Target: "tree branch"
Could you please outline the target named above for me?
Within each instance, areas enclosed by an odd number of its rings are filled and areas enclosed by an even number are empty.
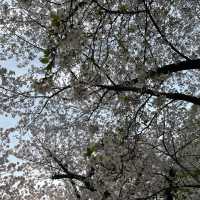
[[[183,58],[187,60],[190,60],[190,58],[189,58],[182,53],[169,41],[165,35],[161,30],[155,20],[150,11],[150,10],[144,0],[143,0],[145,8],[146,8],[146,12],[148,13],[149,17],[153,24],[156,29],[164,41],[169,45],[171,49]]]
[[[195,59],[197,60],[188,60],[177,63],[175,63],[163,66],[164,67],[159,68],[155,71],[151,70],[147,72],[147,77],[151,78],[156,76],[159,75],[165,74],[169,74],[185,70],[198,69],[200,70],[200,59]]]
[[[180,93],[173,93],[161,92],[146,88],[146,87],[141,88],[119,85],[111,86],[113,85],[93,85],[95,86],[104,89],[119,92],[124,92],[128,91],[137,93],[146,94],[147,94],[158,97],[163,96],[169,99],[176,100],[180,100],[184,101],[198,105],[200,105],[200,98],[190,95],[188,95]]]
[[[52,177],[50,178],[55,179],[62,179],[67,178],[72,179],[76,179],[76,180],[84,182],[86,178],[87,177],[83,177],[85,176],[75,174],[75,173],[68,172],[64,174],[56,174],[52,175]]]
[[[92,191],[96,191],[96,190],[89,180],[88,181],[88,177],[70,172],[67,167],[63,165],[61,161],[48,149],[46,149],[50,156],[59,166],[63,171],[65,173],[58,174],[54,174],[51,178],[55,180],[56,179],[62,179],[66,178],[71,179],[69,180],[75,179],[82,182],[88,190]]]

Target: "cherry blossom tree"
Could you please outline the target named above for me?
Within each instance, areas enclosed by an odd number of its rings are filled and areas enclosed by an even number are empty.
[[[199,131],[200,100],[199,96],[200,82],[199,18],[200,14],[200,5],[198,1],[178,0],[163,1],[143,0],[125,0],[121,1],[105,0],[17,0],[7,1],[1,0],[0,60],[15,59],[19,68],[24,68],[24,74],[18,75],[2,66],[0,70],[1,82],[0,88],[1,114],[11,116],[19,119],[16,127],[1,130],[1,181],[0,192],[4,199],[82,199],[107,200],[116,199],[123,200],[132,199],[136,200],[157,199],[173,200],[190,199],[199,200],[200,192],[200,156],[199,152],[200,144]],[[14,137],[16,141],[14,146],[12,142]]]

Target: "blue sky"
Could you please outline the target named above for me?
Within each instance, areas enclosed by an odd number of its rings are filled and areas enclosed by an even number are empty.
[[[20,69],[17,67],[17,63],[16,63],[15,59],[11,59],[9,60],[4,60],[6,61],[2,60],[4,61],[1,60],[0,62],[0,66],[7,69],[8,70],[12,70],[16,72],[17,74],[21,74],[25,71],[24,69]],[[10,116],[0,115],[0,128],[9,128],[15,126],[17,123],[17,119],[15,119]]]

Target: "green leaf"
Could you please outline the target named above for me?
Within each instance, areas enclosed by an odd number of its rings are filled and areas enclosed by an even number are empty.
[[[44,53],[44,57],[48,57],[50,55],[51,51],[49,49],[45,49],[43,53]]]
[[[44,64],[47,64],[49,62],[49,58],[47,57],[42,57],[41,59],[40,57],[40,62]]]
[[[123,98],[124,102],[125,102],[129,101],[129,97],[128,96],[124,96]]]
[[[96,152],[96,146],[97,145],[93,144],[88,147],[87,148],[85,155],[87,157],[91,157],[92,154]]]
[[[102,16],[103,15],[103,11],[101,9],[97,9],[99,10],[96,10],[96,15],[98,16]]]
[[[121,12],[127,12],[128,8],[128,6],[124,4],[125,5],[121,5],[119,9]]]
[[[50,62],[45,68],[45,69],[47,72],[51,72],[53,67],[52,63]]]
[[[59,16],[57,15],[52,15],[51,18],[52,26],[56,26],[56,27],[60,26],[61,20]]]

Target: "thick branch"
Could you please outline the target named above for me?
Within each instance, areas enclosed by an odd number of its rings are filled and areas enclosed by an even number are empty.
[[[147,79],[151,79],[153,80],[158,77],[162,75],[171,75],[173,73],[180,72],[186,70],[194,70],[192,69],[200,70],[200,59],[195,59],[197,60],[190,60],[182,61],[177,63],[173,63],[168,65],[164,65],[163,67],[158,68],[154,70],[150,70],[146,72],[145,78]],[[138,78],[134,78],[136,79],[130,80],[132,81],[127,83],[131,84],[136,83],[139,81]]]
[[[82,175],[76,174],[72,172],[69,171],[67,167],[65,167],[59,159],[48,149],[46,150],[48,151],[50,155],[56,163],[60,166],[64,173],[60,174],[54,174],[52,177],[52,179],[62,179],[67,178],[71,180],[75,179],[82,182],[88,190],[92,191],[96,191],[96,190],[90,182],[87,177],[86,177]]]
[[[155,71],[152,70],[147,72],[147,77],[154,78],[152,77],[159,75],[157,76],[164,74],[170,74],[176,72],[182,71],[184,70],[199,69],[200,71],[200,59],[195,59],[197,60],[188,60],[177,63],[175,63],[163,66],[164,67],[159,68]]]
[[[76,179],[76,180],[84,182],[86,180],[86,176],[85,178],[84,176],[69,172],[68,173],[62,174],[55,174],[50,178],[55,179],[62,179],[67,178],[72,179]]]
[[[67,178],[71,180],[74,179],[82,182],[83,184],[84,182],[85,187],[89,190],[93,192],[97,190],[93,187],[93,185],[88,181],[87,177],[80,175],[69,172],[65,173],[67,174],[54,174],[51,178],[55,180],[56,179],[62,179]]]
[[[110,90],[118,92],[123,92],[127,91],[139,93],[143,94],[147,94],[158,97],[163,96],[169,99],[176,100],[180,100],[184,101],[198,105],[200,105],[200,98],[194,97],[196,96],[181,94],[183,93],[173,93],[161,92],[153,90],[143,87],[144,88],[131,87],[120,85],[114,85],[116,86],[108,85],[95,85],[95,86],[103,89]]]

